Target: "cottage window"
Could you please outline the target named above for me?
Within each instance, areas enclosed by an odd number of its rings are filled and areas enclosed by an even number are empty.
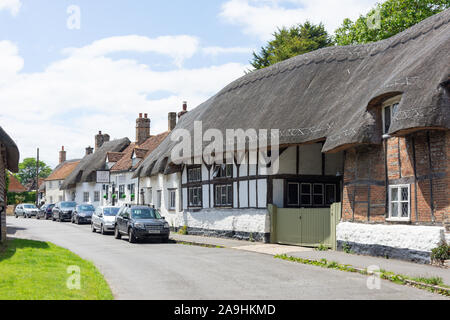
[[[162,195],[162,194],[161,190],[158,190],[157,193],[157,203],[156,205],[157,209],[161,209]]]
[[[401,97],[399,96],[398,96],[393,98],[386,101],[383,105],[382,113],[383,127],[383,134],[387,134],[389,133],[391,124],[397,112]]]
[[[83,202],[88,203],[89,201],[90,196],[89,192],[84,192],[83,195]]]
[[[220,165],[216,165],[214,169],[213,176],[213,178],[229,178],[233,177],[233,164],[224,164]]]
[[[216,185],[215,188],[215,206],[218,207],[229,207],[233,206],[233,188],[232,184],[227,184],[225,185]]]
[[[188,188],[188,203],[189,207],[201,207],[202,205],[202,187],[200,186],[196,187],[192,187]]]
[[[395,185],[389,187],[389,214],[390,220],[410,220],[410,185]]]
[[[119,199],[122,199],[125,194],[125,185],[119,185]]]
[[[173,211],[176,210],[176,190],[169,190],[169,210]]]
[[[100,200],[100,193],[99,191],[95,191],[94,194],[94,202],[99,202]]]
[[[187,172],[188,174],[188,182],[201,182],[202,180],[201,171],[201,167],[199,166],[197,167],[188,168]]]
[[[337,184],[315,183],[309,183],[291,182],[287,182],[287,190],[286,199],[288,207],[327,207],[338,201],[337,188]]]

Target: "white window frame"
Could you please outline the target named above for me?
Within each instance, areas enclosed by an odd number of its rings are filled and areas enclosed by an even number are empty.
[[[156,194],[157,196],[156,203],[156,207],[157,209],[161,209],[162,205],[162,190],[157,190]]]
[[[94,191],[94,202],[100,202],[100,191]]]
[[[176,189],[172,189],[167,191],[169,196],[168,195],[169,204],[168,206],[170,211],[175,211],[176,209]]]
[[[388,196],[389,200],[389,216],[388,221],[407,221],[407,222],[411,221],[411,185],[409,184],[404,184],[402,185],[390,185],[389,188],[389,192]],[[402,188],[408,188],[408,217],[402,217],[401,212],[402,214],[402,208],[401,204],[407,202],[401,200],[401,192]],[[393,218],[392,213],[392,189],[398,189],[398,200],[396,201],[399,205],[398,206],[398,216]]]
[[[391,118],[391,126],[395,115],[393,112],[393,108],[391,108],[395,105],[399,106],[402,97],[403,96],[399,95],[385,101],[382,106],[382,131],[383,135],[388,134],[388,132],[385,132],[385,110],[386,108],[390,108]]]
[[[83,192],[83,203],[89,203],[90,199],[90,192]],[[87,201],[86,198],[86,194],[87,196]]]

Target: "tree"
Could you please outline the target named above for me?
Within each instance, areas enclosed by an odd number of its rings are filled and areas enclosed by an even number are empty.
[[[450,7],[450,0],[388,0],[380,4],[379,3],[364,16],[361,15],[355,22],[349,19],[345,19],[341,27],[336,30],[334,42],[338,45],[350,45],[361,44],[379,41],[390,37],[407,29],[425,19]]]
[[[35,158],[27,158],[22,161],[19,165],[19,171],[16,175],[17,179],[23,184],[21,185],[33,184],[35,183],[36,175],[36,164],[37,162]],[[52,170],[50,167],[46,165],[43,161],[39,161],[39,178],[47,178],[51,174]]]
[[[307,21],[303,24],[296,25],[290,28],[282,28],[277,30],[274,34],[274,39],[269,41],[267,45],[261,48],[260,53],[253,53],[253,58],[250,62],[255,69],[261,69],[290,58],[299,55],[332,45],[332,41],[324,27],[323,24],[315,25]]]

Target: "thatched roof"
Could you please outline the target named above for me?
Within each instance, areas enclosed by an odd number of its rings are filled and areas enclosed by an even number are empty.
[[[213,127],[223,132],[227,129],[280,129],[280,145],[299,144],[324,140],[323,152],[333,152],[360,144],[381,143],[380,124],[372,107],[399,93],[403,94],[397,115],[392,122],[390,134],[395,135],[421,128],[450,129],[450,101],[448,84],[450,72],[450,9],[427,19],[394,37],[376,43],[354,46],[330,47],[295,57],[267,68],[246,75],[230,84],[213,97],[182,117],[176,129],[186,129],[193,133],[194,121],[202,121],[203,132]],[[161,164],[167,161],[175,144],[169,137],[140,166],[138,174],[144,176],[161,172]]]
[[[7,163],[5,164],[6,168],[12,172],[18,172],[18,168],[19,160],[20,156],[18,148],[16,144],[10,137],[2,128],[0,125],[0,142],[5,146],[6,150],[6,157]]]
[[[96,182],[96,171],[101,170],[105,170],[106,158],[108,152],[121,152],[128,147],[131,141],[127,138],[122,138],[124,139],[115,140],[104,143],[95,153],[85,156],[78,165],[72,172],[64,181],[61,187],[62,190],[69,189],[74,186],[78,183],[87,182]]]

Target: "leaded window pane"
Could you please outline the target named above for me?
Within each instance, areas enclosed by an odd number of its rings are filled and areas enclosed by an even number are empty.
[[[409,216],[409,204],[407,203],[402,203],[402,213],[401,213],[403,218],[408,218]]]
[[[398,211],[399,207],[397,202],[392,202],[391,204],[392,208],[391,206],[391,216],[394,217],[398,217]]]
[[[407,188],[402,188],[401,191],[401,200],[404,201],[409,201],[409,189]]]

